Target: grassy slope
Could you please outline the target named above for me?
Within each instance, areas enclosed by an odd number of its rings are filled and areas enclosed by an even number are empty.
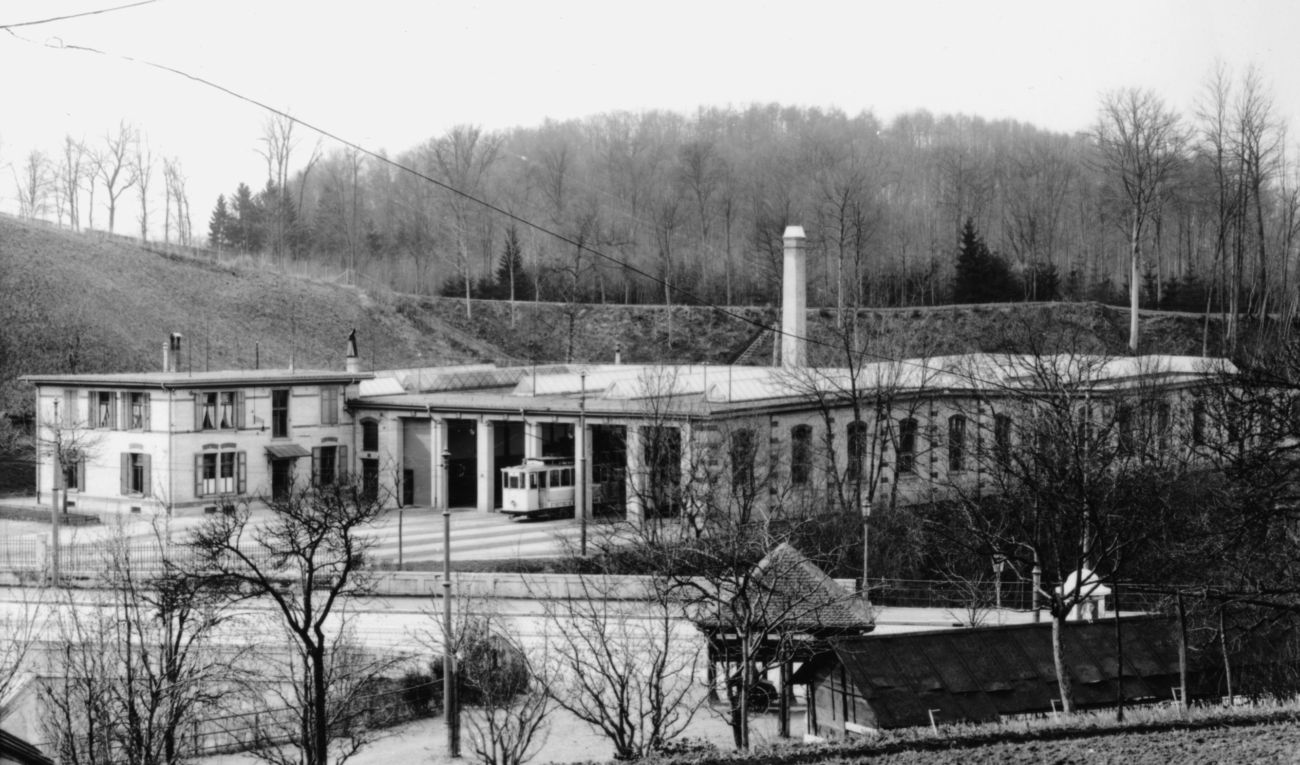
[[[287,367],[292,352],[297,368],[343,369],[344,340],[350,327],[357,327],[365,369],[449,363],[500,353],[482,341],[461,342],[432,317],[415,323],[384,296],[375,297],[354,289],[300,279],[265,270],[218,265],[157,254],[133,245],[0,217],[0,384],[0,410],[25,407],[29,393],[13,379],[22,373],[71,371],[70,356],[78,357],[77,372],[154,370],[161,367],[161,348],[169,331],[183,332],[188,351],[181,368],[210,369],[253,368],[258,343],[262,368]]]

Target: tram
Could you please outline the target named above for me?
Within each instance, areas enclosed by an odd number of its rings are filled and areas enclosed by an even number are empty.
[[[540,517],[572,513],[575,506],[576,482],[576,469],[572,459],[560,457],[530,458],[522,465],[501,469],[502,512],[520,518]],[[602,496],[602,484],[592,484],[592,502],[599,502]]]

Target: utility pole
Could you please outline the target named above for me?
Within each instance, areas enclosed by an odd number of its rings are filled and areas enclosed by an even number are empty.
[[[448,492],[444,491],[442,496],[444,527],[443,583],[444,615],[444,653],[443,660],[444,682],[444,712],[447,729],[447,746],[448,756],[452,758],[460,758],[459,713],[455,677],[455,659],[453,649],[453,634],[450,569],[450,512]],[[445,448],[442,453],[443,476],[447,475],[451,453]]]
[[[585,378],[587,374],[584,369],[580,374],[581,387],[579,429],[581,437],[577,456],[578,478],[578,502],[575,508],[580,517],[580,555],[585,558],[587,554],[587,522],[590,488],[588,480],[588,467],[587,463],[588,437],[585,418]]]
[[[54,485],[57,489],[53,492],[51,516],[52,525],[51,570],[52,579],[56,587],[60,582],[60,514],[66,511],[67,491],[64,469],[63,438],[61,423],[59,419],[58,400],[53,401],[53,420],[52,424],[54,439]]]

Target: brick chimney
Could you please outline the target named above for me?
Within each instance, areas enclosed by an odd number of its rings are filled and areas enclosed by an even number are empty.
[[[179,372],[181,349],[181,341],[183,336],[179,333],[171,333],[163,348],[163,372]]]
[[[787,226],[784,232],[782,326],[781,349],[781,364],[783,368],[796,368],[806,366],[805,340],[806,336],[806,273],[804,248],[805,232],[801,226]]]

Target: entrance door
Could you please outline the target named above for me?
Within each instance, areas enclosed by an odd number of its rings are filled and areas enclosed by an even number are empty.
[[[447,449],[450,453],[448,464],[448,499],[450,507],[477,507],[477,422],[469,420],[447,420]]]
[[[362,459],[362,483],[363,493],[368,497],[374,497],[378,495],[379,489],[379,461],[376,459]]]
[[[494,507],[498,509],[502,507],[502,493],[501,489],[502,469],[524,464],[524,424],[520,422],[502,422],[494,422],[494,464],[492,473],[498,489],[494,494]]]
[[[293,470],[295,459],[271,459],[271,495],[274,500],[283,500],[288,496],[292,486]]]

